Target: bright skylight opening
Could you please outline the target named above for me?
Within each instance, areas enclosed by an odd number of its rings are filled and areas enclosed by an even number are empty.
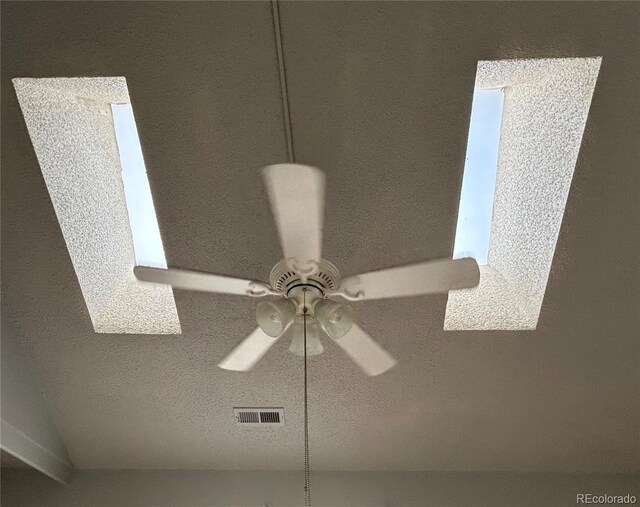
[[[132,108],[130,103],[112,104],[112,110],[117,143],[120,156],[126,203],[137,265],[166,268],[166,260],[155,211]]]
[[[504,94],[502,89],[476,89],[474,93],[459,210],[453,256],[454,259],[469,257],[475,258],[479,265],[488,265],[488,259],[494,198]]]

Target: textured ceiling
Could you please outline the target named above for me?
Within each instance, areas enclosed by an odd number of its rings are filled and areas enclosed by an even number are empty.
[[[314,469],[638,471],[639,370],[638,181],[640,103],[638,37],[639,5],[632,3],[297,3],[283,2],[280,7],[296,159],[320,167],[328,174],[324,255],[347,274],[451,254],[477,60],[603,56],[600,72],[537,329],[529,332],[443,332],[446,296],[355,303],[358,322],[399,359],[398,367],[379,378],[367,378],[330,343],[325,353],[310,360],[310,412],[311,464]],[[302,467],[302,363],[281,343],[248,375],[220,370],[214,366],[254,326],[254,299],[174,291],[183,336],[95,334],[10,81],[14,77],[126,76],[129,87],[169,265],[264,279],[281,253],[258,168],[287,158],[270,4],[266,3],[2,3],[2,300],[52,406],[54,418],[76,466],[83,468],[216,468],[293,469]],[[263,431],[234,426],[233,406],[283,406],[287,425]]]

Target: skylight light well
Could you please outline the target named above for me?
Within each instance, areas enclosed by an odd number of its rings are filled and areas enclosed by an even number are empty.
[[[479,265],[486,265],[488,261],[492,212],[494,200],[498,152],[504,95],[503,89],[476,89],[474,93],[461,194],[453,255],[454,259],[469,257],[475,258]]]
[[[563,58],[559,59],[478,61],[473,108],[454,253],[456,257],[471,255],[480,263],[480,282],[477,288],[449,292],[444,324],[444,330],[532,330],[537,326],[584,129],[601,62],[601,58]],[[490,95],[498,88],[503,89],[502,122],[498,121],[499,97]]]
[[[96,78],[16,78],[13,82],[29,133],[94,329],[98,333],[179,334],[181,330],[171,286],[140,283],[132,273],[136,263],[165,268],[166,263],[125,79],[121,77]]]

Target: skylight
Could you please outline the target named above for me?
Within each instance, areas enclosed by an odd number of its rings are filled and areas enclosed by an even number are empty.
[[[492,211],[494,200],[499,141],[504,97],[503,89],[476,89],[474,93],[461,194],[453,257],[455,259],[466,257],[475,258],[479,265],[487,265],[490,239]]]
[[[67,248],[95,333],[179,334],[181,329],[171,286],[139,282],[134,276],[133,269],[136,264],[166,268],[165,259],[125,77],[94,77],[88,78],[16,78],[13,82],[25,121]]]
[[[454,257],[470,255],[480,263],[480,284],[475,288],[449,292],[444,323],[444,330],[534,330],[538,324],[567,200],[601,60],[597,57],[524,60],[499,60],[478,62],[467,152],[454,250]]]
[[[116,138],[119,150],[126,203],[135,252],[136,264],[161,268],[167,268],[166,260],[163,247],[143,158],[132,107],[130,103],[112,104],[112,109]]]

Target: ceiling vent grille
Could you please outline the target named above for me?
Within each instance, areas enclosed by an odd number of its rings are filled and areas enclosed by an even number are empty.
[[[284,425],[284,412],[283,408],[234,408],[234,414],[237,425],[248,426],[280,426]]]

